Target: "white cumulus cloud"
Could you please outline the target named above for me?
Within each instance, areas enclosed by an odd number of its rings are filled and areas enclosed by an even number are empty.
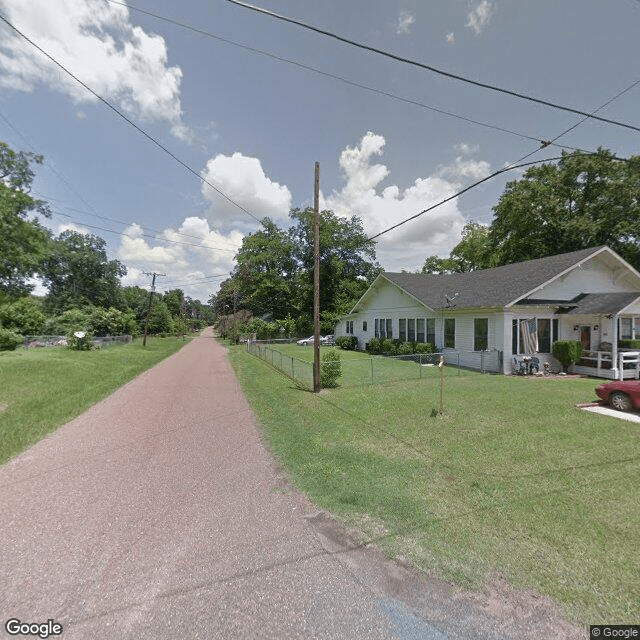
[[[400,13],[396,27],[396,33],[400,35],[409,33],[411,25],[415,22],[415,18],[412,14],[404,10],[400,12]]]
[[[446,42],[451,45],[455,44],[455,37],[454,32],[450,32],[446,34]]]
[[[487,174],[489,163],[458,157],[451,165],[441,166],[430,176],[416,178],[411,186],[405,189],[392,185],[381,188],[381,183],[390,175],[386,165],[375,163],[375,158],[382,155],[385,144],[384,136],[368,132],[356,147],[347,147],[341,154],[340,163],[346,182],[343,188],[323,198],[322,206],[332,210],[338,215],[348,217],[355,215],[361,218],[366,231],[370,236],[381,232],[456,193],[462,185],[461,180]],[[378,260],[385,269],[393,271],[419,269],[428,255],[446,256],[460,240],[462,228],[466,222],[455,199],[378,238],[377,252]]]
[[[495,4],[487,0],[484,0],[474,7],[467,15],[468,20],[465,26],[469,27],[478,35],[481,33],[489,22],[495,10]]]
[[[230,230],[226,235],[211,227],[206,219],[197,217],[186,217],[177,229],[166,228],[158,241],[145,237],[143,228],[137,224],[130,225],[124,232],[116,255],[128,268],[128,274],[122,279],[123,285],[146,283],[148,277],[142,272],[154,272],[167,274],[157,281],[157,290],[181,289],[189,296],[206,302],[211,294],[217,290],[221,281],[227,277],[234,265],[233,259],[242,242],[242,233],[237,230]]]
[[[204,180],[213,185],[231,199],[260,221],[266,215],[279,224],[287,220],[293,198],[288,187],[273,181],[266,176],[259,159],[246,156],[238,152],[230,156],[220,154],[210,160],[201,174]],[[204,181],[201,188],[203,196],[213,205],[211,215],[214,222],[225,227],[230,224],[246,225],[252,221],[249,215],[223,197]]]
[[[193,135],[181,119],[180,87],[182,72],[178,66],[168,66],[168,54],[165,41],[161,36],[150,34],[131,23],[128,8],[98,0],[49,0],[35,4],[22,0],[0,0],[0,9],[13,25],[67,69],[104,98],[113,101],[128,114],[143,120],[168,122],[174,135],[189,142]],[[13,30],[3,24],[0,28],[0,87],[29,92],[38,84],[42,83],[68,95],[77,102],[95,102],[96,98]]]

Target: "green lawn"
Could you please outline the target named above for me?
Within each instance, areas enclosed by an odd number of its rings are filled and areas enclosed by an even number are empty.
[[[386,383],[404,380],[417,380],[438,375],[438,369],[434,366],[423,366],[411,360],[374,356],[360,352],[339,350],[341,361],[342,375],[340,382],[342,387]],[[314,355],[313,346],[301,346],[294,344],[267,344],[264,359],[297,380],[309,389],[313,389],[313,377],[312,366]],[[437,362],[439,356],[430,356],[425,353],[422,357],[423,364]],[[465,373],[455,367],[447,367],[445,371],[447,376]],[[332,347],[321,346],[321,357],[324,352]]]
[[[230,349],[230,359],[264,430],[265,438],[293,484],[318,504],[361,532],[362,541],[374,541],[391,556],[402,555],[422,569],[466,588],[480,589],[492,571],[502,572],[513,587],[528,587],[555,600],[569,619],[586,625],[640,619],[640,487],[640,425],[579,410],[575,404],[595,400],[596,379],[540,379],[484,375],[448,369],[445,381],[445,414],[432,416],[439,403],[439,383],[436,370],[421,379],[357,387],[343,387],[314,394],[300,389],[269,366],[240,347]],[[311,348],[293,347],[301,355],[313,356]],[[343,351],[343,362],[351,356]]]
[[[92,351],[75,351],[60,347],[22,349],[0,352],[0,459],[0,465],[4,463],[96,403],[139,374],[181,348],[186,342],[177,338],[152,338],[147,340],[147,348],[142,347],[141,341],[126,345],[115,345]]]

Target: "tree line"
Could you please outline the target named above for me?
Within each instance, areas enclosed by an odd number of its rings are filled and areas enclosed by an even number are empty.
[[[42,163],[41,155],[14,151],[0,142],[0,326],[25,333],[65,333],[81,320],[95,331],[140,332],[148,319],[150,332],[179,332],[211,322],[215,316],[221,333],[235,338],[243,331],[269,337],[309,335],[313,329],[313,209],[291,209],[289,226],[283,229],[267,216],[261,221],[261,229],[245,236],[235,258],[235,268],[206,305],[188,297],[178,288],[155,298],[152,313],[147,316],[149,293],[140,287],[121,287],[120,280],[127,268],[117,260],[107,260],[105,241],[95,235],[66,231],[55,238],[37,219],[51,215],[47,204],[30,196],[34,165]],[[486,268],[607,244],[640,271],[640,155],[622,161],[603,148],[594,153],[564,152],[558,163],[545,163],[528,169],[520,179],[508,182],[493,211],[492,223],[484,225],[472,221],[464,226],[461,239],[447,257],[427,256],[422,273],[454,273]],[[382,269],[376,260],[376,243],[367,237],[359,217],[342,218],[327,210],[320,212],[320,290],[321,332],[332,333],[338,320],[351,310]],[[37,274],[49,289],[42,301],[30,297],[29,279]]]
[[[185,333],[205,326],[213,321],[213,312],[210,306],[186,296],[180,288],[155,296],[149,313],[149,291],[137,286],[122,286],[120,278],[128,273],[126,267],[121,261],[108,259],[105,240],[95,235],[66,230],[55,237],[40,221],[39,217],[49,218],[51,214],[47,203],[32,197],[30,192],[34,174],[34,165],[42,164],[42,155],[13,150],[0,141],[0,348],[11,348],[20,343],[24,335],[57,335],[68,336],[77,330],[87,331],[94,335],[137,335],[147,326],[150,333]],[[49,291],[43,299],[31,295],[34,285],[29,281],[37,275]]]

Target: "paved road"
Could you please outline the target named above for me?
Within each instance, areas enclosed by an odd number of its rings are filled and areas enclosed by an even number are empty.
[[[41,624],[50,619],[63,626],[62,640],[107,639],[363,638],[447,640],[477,638],[585,638],[585,634],[562,623],[550,603],[526,593],[507,597],[499,579],[484,595],[452,594],[447,584],[421,578],[409,568],[383,558],[375,548],[357,548],[342,528],[288,487],[261,442],[254,419],[226,360],[224,349],[207,333],[0,469],[0,638],[9,636],[4,623],[11,618]]]

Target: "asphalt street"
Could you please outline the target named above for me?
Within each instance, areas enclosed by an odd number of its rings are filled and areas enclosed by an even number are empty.
[[[587,638],[586,632],[566,624],[549,601],[527,592],[513,594],[497,576],[482,594],[464,593],[381,554],[374,546],[359,547],[341,526],[290,487],[263,444],[255,420],[220,346],[207,331],[175,354],[131,382],[0,469],[0,637],[39,637],[9,634],[7,620],[26,632],[25,623],[48,624],[50,636],[64,639],[185,639],[286,638],[448,640],[468,639]],[[56,624],[63,628],[58,636],[51,631]]]

